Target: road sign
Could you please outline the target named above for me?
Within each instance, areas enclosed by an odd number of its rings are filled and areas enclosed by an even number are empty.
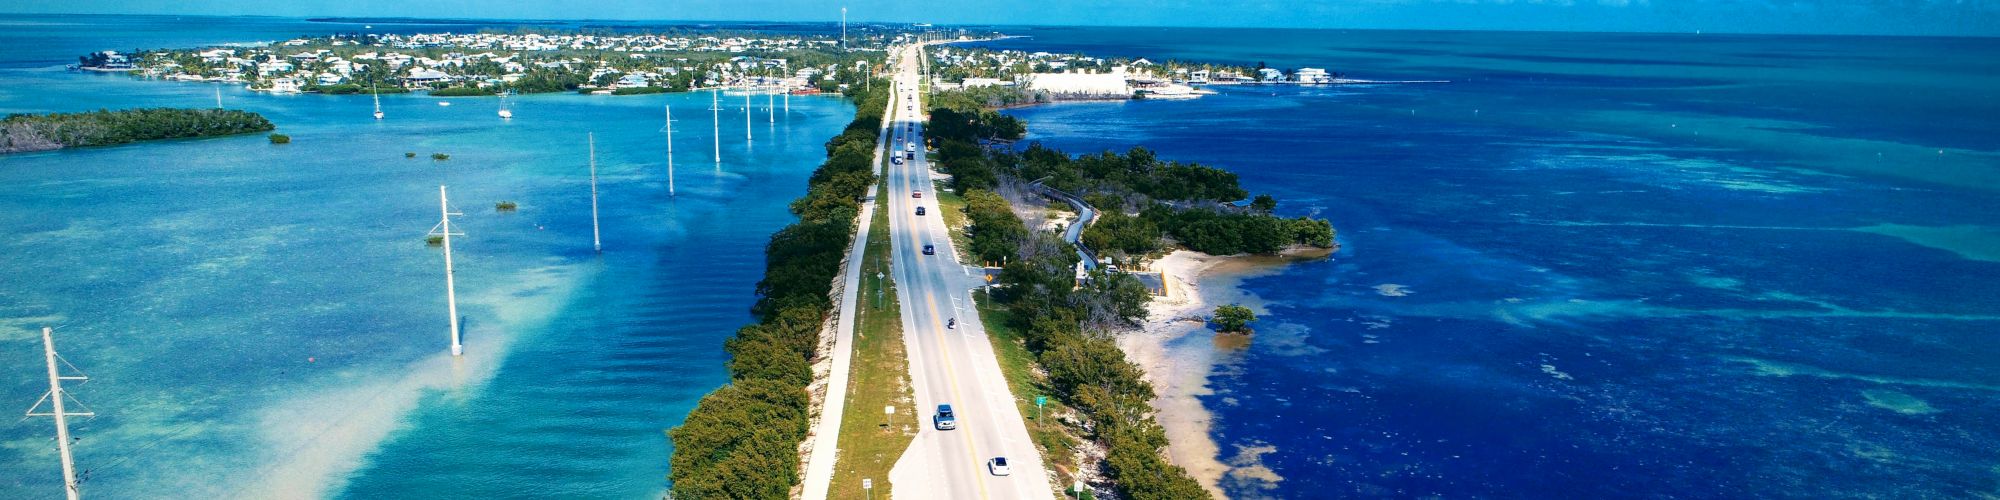
[[[1046,396],[1037,396],[1035,400],[1035,404],[1039,407],[1045,405],[1046,401]]]
[[[892,416],[895,412],[895,406],[885,406],[884,413]]]
[[[862,483],[863,489],[872,489],[872,479],[864,478]]]
[[[986,282],[990,283],[994,280],[994,276],[990,274],[986,274],[984,278]]]

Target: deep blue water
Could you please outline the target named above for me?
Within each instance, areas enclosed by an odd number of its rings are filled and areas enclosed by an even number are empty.
[[[664,489],[671,446],[661,431],[678,424],[699,396],[727,381],[721,342],[748,320],[768,235],[793,220],[784,205],[804,191],[806,177],[824,157],[823,143],[851,119],[853,107],[835,98],[794,98],[772,124],[757,99],[753,145],[743,144],[741,97],[723,98],[721,164],[714,160],[708,95],[599,96],[531,95],[513,100],[514,120],[500,121],[495,99],[384,95],[385,120],[375,121],[367,96],[269,95],[224,87],[224,106],[264,113],[294,142],[272,146],[261,134],[0,156],[0,401],[25,407],[44,391],[39,327],[53,324],[64,356],[94,378],[72,391],[101,415],[75,424],[85,494],[109,498],[504,497],[657,498]],[[317,23],[256,18],[77,17],[5,16],[0,34],[0,113],[213,105],[216,87],[62,71],[59,65],[88,50],[269,40],[318,30]],[[60,475],[47,418],[0,427],[0,499],[58,496]],[[448,360],[441,256],[422,239],[439,218],[438,185],[448,183],[455,211],[457,284],[466,330],[466,357]],[[591,252],[586,133],[596,133],[605,249]],[[667,196],[662,105],[675,109],[678,197]],[[520,203],[515,213],[494,210],[502,199]]]
[[[1240,86],[1191,102],[1074,103],[1020,109],[1034,139],[1075,153],[1152,146],[1166,159],[1206,163],[1237,171],[1250,192],[1274,194],[1284,215],[1314,213],[1333,220],[1344,248],[1332,260],[1295,265],[1243,285],[1267,303],[1250,346],[1223,352],[1204,404],[1215,413],[1213,436],[1239,474],[1267,466],[1279,481],[1232,474],[1221,483],[1233,496],[1298,498],[1395,496],[1570,498],[1617,497],[1973,497],[2000,490],[2000,340],[1993,336],[2000,321],[2000,152],[2000,40],[1522,33],[1093,29],[1026,29],[1034,37],[997,43],[1008,48],[1333,69],[1360,79],[1451,79],[1452,83],[1311,88]]]

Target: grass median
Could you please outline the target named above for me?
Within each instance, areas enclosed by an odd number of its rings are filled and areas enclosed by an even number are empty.
[[[954,248],[958,251],[959,261],[967,263],[976,263],[967,252],[971,242],[966,235],[966,229],[971,223],[965,211],[967,204],[961,195],[948,189],[947,183],[940,181],[934,183],[931,191],[935,194],[941,214]]]
[[[866,499],[869,495],[862,487],[862,479],[872,479],[875,498],[888,499],[891,489],[887,474],[915,437],[919,424],[910,382],[898,301],[890,267],[891,245],[886,201],[889,191],[881,184],[863,258],[854,341],[847,400],[841,427],[835,472],[829,487],[829,497],[836,499]],[[885,415],[884,407],[895,406],[895,415]]]

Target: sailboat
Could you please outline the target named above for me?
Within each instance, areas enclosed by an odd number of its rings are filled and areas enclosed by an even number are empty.
[[[504,119],[510,119],[513,117],[513,113],[507,107],[505,99],[510,92],[506,93],[502,93],[500,97],[501,106],[497,115]]]
[[[373,117],[378,120],[383,119],[385,115],[381,107],[379,97],[379,91],[375,86],[371,84],[371,92],[374,98],[374,106]]]

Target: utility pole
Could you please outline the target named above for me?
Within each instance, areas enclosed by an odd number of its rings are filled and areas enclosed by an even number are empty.
[[[601,253],[601,239],[599,226],[596,166],[594,147],[594,132],[587,134],[590,155],[589,162],[591,197],[591,212],[593,227],[593,243],[594,251]]]
[[[663,128],[666,133],[668,154],[667,163],[669,178],[669,191],[670,197],[675,196],[674,178],[673,141],[672,137],[673,123],[670,106],[662,106],[665,110],[665,118],[666,124]]]
[[[454,270],[452,261],[451,236],[463,234],[452,233],[449,224],[449,217],[462,214],[450,212],[446,192],[446,186],[440,184],[441,223],[429,234],[441,237],[444,254],[448,310],[450,322],[451,355],[461,356],[463,352],[459,320],[456,310]]]
[[[719,87],[712,90],[712,103],[711,107],[712,115],[714,146],[714,158],[719,173],[722,160],[720,153],[719,110]]]
[[[78,500],[81,496],[74,466],[67,417],[74,416],[94,417],[95,413],[90,411],[78,412],[68,412],[65,407],[65,399],[75,400],[62,388],[61,381],[66,380],[88,381],[88,377],[83,375],[69,376],[61,376],[57,363],[60,358],[53,346],[52,327],[43,327],[42,334],[50,390],[25,413],[26,416],[50,416],[54,418],[57,434],[58,447],[64,478],[64,489],[69,500]],[[51,403],[51,411],[39,413],[35,412],[44,401]],[[69,364],[65,359],[62,364]]]

